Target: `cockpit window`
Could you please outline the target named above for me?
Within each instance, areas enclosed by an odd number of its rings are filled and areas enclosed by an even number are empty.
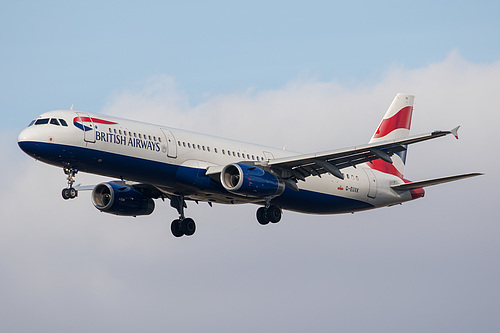
[[[35,125],[41,125],[48,124],[49,120],[49,118],[44,118],[36,120]]]
[[[67,122],[63,119],[51,118],[40,118],[42,119],[37,119],[32,121],[29,126],[36,125],[44,125],[48,124],[58,126],[68,126]]]

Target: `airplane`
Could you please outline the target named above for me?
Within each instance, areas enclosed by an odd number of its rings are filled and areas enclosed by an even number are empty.
[[[62,190],[62,197],[67,200],[76,198],[79,191],[92,190],[91,199],[94,206],[102,212],[125,216],[150,215],[155,209],[154,199],[167,199],[180,216],[171,223],[171,232],[176,237],[194,235],[196,228],[195,221],[184,214],[188,201],[224,204],[239,204],[250,203],[262,206],[256,212],[257,221],[263,225],[280,222],[283,210],[312,214],[329,214],[350,213],[399,204],[423,197],[425,187],[480,175],[482,173],[470,173],[413,182],[403,178],[408,145],[450,135],[458,137],[458,127],[448,131],[439,130],[415,136],[409,136],[415,96],[399,93],[394,99],[369,142],[355,147],[305,154],[183,130],[82,111],[68,110],[49,111],[38,116],[18,135],[18,145],[27,154],[39,161],[62,168],[67,177],[67,187]],[[79,171],[118,179],[93,186],[74,186],[75,176]]]

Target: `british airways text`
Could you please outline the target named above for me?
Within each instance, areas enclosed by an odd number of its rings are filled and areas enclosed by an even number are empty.
[[[96,140],[99,141],[112,143],[137,148],[146,149],[158,152],[160,151],[160,145],[158,142],[154,142],[149,140],[145,140],[137,138],[133,138],[115,134],[111,133],[96,131]]]

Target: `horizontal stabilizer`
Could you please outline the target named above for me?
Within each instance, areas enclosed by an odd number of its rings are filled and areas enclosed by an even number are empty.
[[[412,182],[404,184],[392,185],[391,188],[398,191],[403,191],[415,189],[430,186],[449,182],[467,178],[476,176],[483,175],[483,173],[469,173],[467,174],[457,175],[421,181]]]

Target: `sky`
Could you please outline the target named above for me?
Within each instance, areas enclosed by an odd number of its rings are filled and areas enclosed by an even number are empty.
[[[25,1],[0,3],[0,113],[0,136],[2,187],[0,191],[0,328],[1,332],[165,332],[254,332],[258,330],[281,332],[367,332],[498,332],[500,328],[500,230],[496,196],[500,157],[496,153],[500,75],[499,4],[491,1],[459,2],[444,1],[392,2],[254,1],[250,3],[186,1],[182,3],[165,1],[117,2]],[[81,193],[78,199],[64,202],[59,193],[66,184],[63,171],[34,160],[17,148],[17,134],[39,114],[49,110],[69,108],[92,111],[305,152],[328,150],[367,143],[397,92],[416,95],[412,135],[461,125],[459,141],[449,137],[414,145],[409,149],[405,177],[418,180],[469,172],[485,172],[484,176],[428,188],[425,198],[397,206],[353,214],[321,216],[284,212],[281,223],[261,227],[255,219],[256,205],[229,206],[188,203],[186,214],[198,222],[195,236],[175,239],[170,233],[170,224],[177,212],[161,200],[152,216],[132,218],[102,214],[92,206],[89,193]],[[77,183],[93,184],[110,179],[78,173]]]

